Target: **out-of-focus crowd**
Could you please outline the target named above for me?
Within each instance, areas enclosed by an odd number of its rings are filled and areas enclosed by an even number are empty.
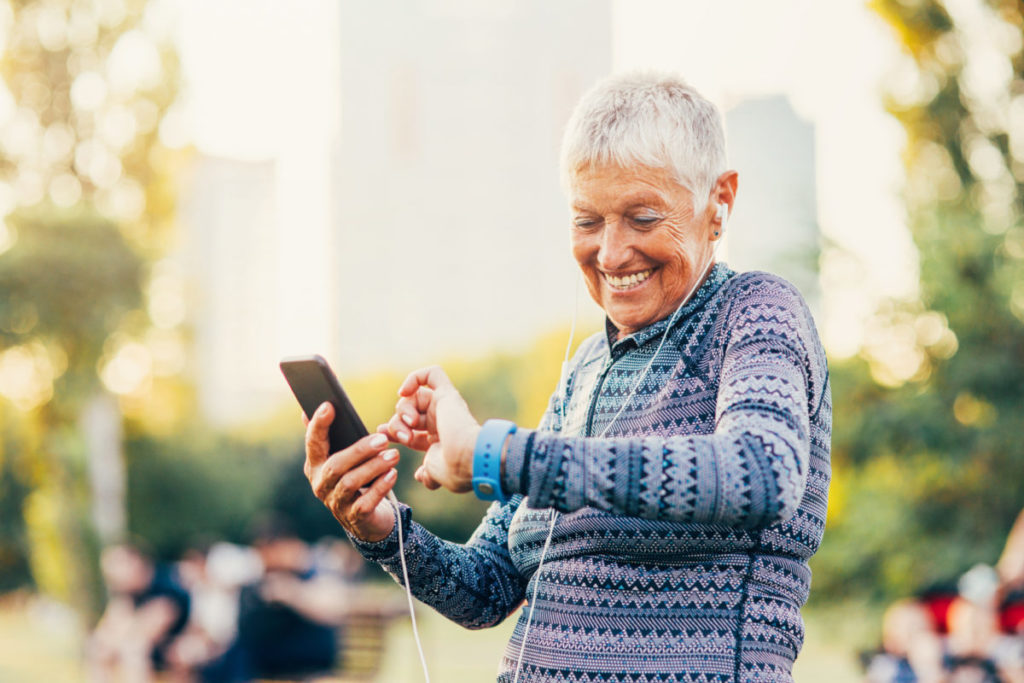
[[[354,598],[365,568],[362,558],[347,542],[332,537],[309,546],[284,521],[276,520],[257,526],[252,547],[223,543],[190,550],[174,565],[157,564],[137,543],[106,547],[100,561],[110,599],[87,643],[86,652],[90,681],[151,681],[157,671],[169,682],[233,683],[268,678],[304,678],[337,672],[345,625],[360,601]],[[866,683],[1024,683],[1024,510],[1013,526],[996,566],[977,565],[950,583],[928,587],[917,596],[892,603],[883,616],[881,648],[865,655]]]
[[[867,682],[875,683],[1024,683],[1024,512],[1021,512],[1010,532],[1002,554],[996,566],[977,565],[949,584],[932,586],[922,591],[916,598],[902,600],[890,605],[883,616],[882,650],[867,657]]]
[[[257,527],[252,547],[221,543],[189,551],[174,565],[157,564],[138,544],[121,544],[106,548],[101,555],[101,567],[109,597],[104,613],[88,640],[86,651],[90,681],[149,681],[160,671],[161,680],[224,683],[274,677],[298,678],[333,672],[338,665],[339,647],[352,601],[355,583],[361,580],[364,568],[362,559],[347,542],[329,538],[309,546],[282,521],[271,521]]]

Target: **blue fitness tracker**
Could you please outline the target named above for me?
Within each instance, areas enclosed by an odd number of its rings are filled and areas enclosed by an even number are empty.
[[[479,499],[489,501],[496,500],[503,503],[508,499],[502,490],[500,479],[501,471],[501,454],[506,438],[518,429],[513,422],[507,420],[491,419],[484,423],[476,441],[473,458],[472,481],[473,490]]]

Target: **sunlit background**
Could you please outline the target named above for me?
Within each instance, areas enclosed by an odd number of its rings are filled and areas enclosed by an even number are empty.
[[[479,419],[500,416],[534,425],[553,390],[574,310],[585,333],[602,323],[568,253],[568,215],[557,172],[561,131],[575,102],[594,81],[615,70],[676,70],[718,105],[725,115],[730,165],[739,172],[739,195],[721,255],[733,268],[776,271],[796,283],[811,304],[833,366],[835,475],[824,547],[815,560],[807,639],[796,680],[859,680],[859,654],[879,645],[880,612],[889,601],[953,579],[976,563],[994,564],[1014,516],[1023,506],[1024,449],[1018,441],[1024,395],[1024,62],[1021,6],[1008,0],[719,0],[403,0],[26,0],[0,3],[0,584],[0,680],[80,680],[83,642],[104,604],[96,557],[101,547],[130,533],[167,562],[203,541],[248,543],[255,520],[271,512],[291,517],[309,542],[340,531],[309,494],[301,474],[301,422],[276,365],[281,356],[320,352],[334,365],[368,424],[387,419],[399,379],[419,364],[440,363],[449,369]],[[441,680],[483,681],[493,675],[510,623],[490,633],[468,633],[423,610],[428,655]],[[411,481],[412,457],[406,455],[397,488],[427,526],[456,541],[465,539],[484,508],[475,501],[424,492]],[[391,622],[377,680],[419,680],[406,619]]]

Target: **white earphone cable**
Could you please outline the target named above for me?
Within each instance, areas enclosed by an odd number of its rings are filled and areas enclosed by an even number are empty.
[[[697,289],[706,279],[715,262],[715,255],[722,240],[717,240],[713,246],[711,255],[701,277],[697,279],[691,289],[673,313],[657,348],[617,411],[598,436],[602,438],[618,418],[633,396],[658,356],[678,315],[690,300]],[[543,549],[533,578],[534,584],[529,610],[516,666],[513,683],[518,683],[519,673],[521,669],[526,643],[534,612],[539,579],[546,553],[550,545],[559,513],[552,508],[551,521]],[[569,341],[566,348],[565,360],[562,367],[562,376],[560,380],[562,422],[559,429],[564,428],[564,422],[566,418],[568,390],[567,381],[567,365],[576,325],[575,309]],[[724,227],[725,219],[721,207],[726,206],[720,204],[718,215]],[[578,301],[578,286],[576,295]]]
[[[413,634],[422,666],[425,682],[430,683],[429,673],[417,626],[414,606],[409,579],[404,549],[403,530],[400,510],[397,499],[392,491],[389,491],[387,497],[394,511],[397,525],[399,552],[403,576],[403,580],[408,602]]]
[[[548,532],[538,563],[538,567],[535,573],[534,585],[530,602],[531,607],[529,611],[527,621],[525,626],[515,672],[513,683],[518,683],[519,677],[528,636],[533,617],[539,583],[539,574],[552,539],[554,527],[558,517],[558,513],[555,509],[550,509],[550,524]]]
[[[562,393],[559,402],[562,413],[561,417],[564,421],[564,416],[568,386],[568,379],[567,374],[571,351],[577,325],[579,292],[582,274],[576,280],[572,321],[569,338],[566,347],[563,360],[560,371],[559,386]]]

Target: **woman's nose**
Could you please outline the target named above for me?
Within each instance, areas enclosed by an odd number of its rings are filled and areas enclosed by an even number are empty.
[[[627,231],[618,221],[613,222],[609,221],[602,232],[601,241],[598,254],[598,265],[602,270],[614,272],[625,268],[632,257],[632,244]]]

